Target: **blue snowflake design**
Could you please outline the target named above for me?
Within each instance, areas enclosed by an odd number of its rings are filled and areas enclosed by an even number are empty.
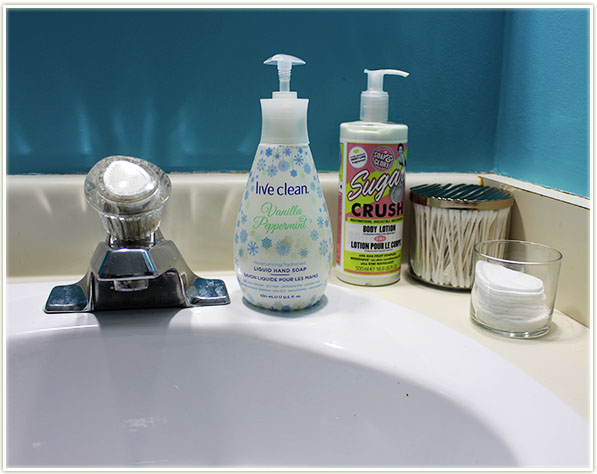
[[[235,233],[234,239],[234,243],[237,244],[238,244],[238,242],[239,238],[238,233]]]
[[[272,240],[267,237],[261,240],[263,241],[261,242],[262,246],[264,249],[268,249],[271,248],[272,244]]]
[[[268,147],[265,152],[266,156],[271,156],[273,152],[272,148],[270,147]]]
[[[285,172],[289,169],[289,165],[287,161],[283,160],[284,161],[280,161],[280,162],[278,165],[279,170],[283,172]]]
[[[243,213],[241,213],[241,223],[244,224],[247,222],[247,215]]]
[[[328,252],[328,241],[326,240],[322,240],[320,243],[320,252],[322,255],[326,255]]]
[[[316,190],[316,186],[314,182],[311,182],[310,185],[311,190],[314,191]]]
[[[275,153],[274,157],[277,161],[280,157],[280,154],[279,153]]]
[[[288,147],[286,147],[284,151],[284,155],[286,156],[290,156],[291,152],[291,149]]]
[[[317,221],[317,223],[320,228],[324,226],[324,220],[322,216],[318,216]]]
[[[275,249],[277,254],[282,256],[286,256],[290,253],[291,247],[286,240],[279,240],[276,242]]]
[[[293,170],[291,170],[290,174],[292,177],[296,177],[298,173],[297,172],[294,168]]]
[[[298,155],[294,157],[294,162],[297,166],[301,166],[304,162],[304,158],[302,156]]]
[[[298,153],[301,153],[302,155],[303,151],[302,147],[299,147],[298,149]]]
[[[249,192],[250,191],[246,190],[244,196],[244,200],[247,200],[249,196]]]
[[[241,232],[240,237],[241,242],[244,243],[247,241],[248,236],[247,231],[243,229]]]
[[[254,256],[258,253],[259,249],[257,243],[253,241],[251,241],[248,245],[247,249],[248,253],[252,256]]]
[[[303,248],[302,250],[301,248],[299,255],[300,253],[301,258],[306,258],[308,256],[308,252],[307,249]]]
[[[276,166],[272,164],[267,168],[267,172],[268,176],[272,177],[276,175],[277,173],[277,168]]]
[[[244,251],[243,248],[239,248],[239,252],[238,250],[239,257],[241,257],[241,259],[244,255]]]
[[[325,219],[325,226],[326,228],[329,227],[329,220],[327,219]]]
[[[258,171],[262,171],[264,170],[266,166],[266,162],[264,158],[260,158],[257,163],[257,167]],[[263,150],[262,151],[263,153]]]
[[[318,234],[317,230],[312,230],[310,236],[313,241],[317,240],[319,238],[319,234]]]
[[[311,171],[310,165],[307,163],[305,163],[304,168],[305,173],[309,174]]]

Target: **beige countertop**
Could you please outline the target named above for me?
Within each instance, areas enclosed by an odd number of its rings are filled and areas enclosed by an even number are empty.
[[[545,336],[534,339],[513,339],[497,335],[476,326],[469,318],[470,292],[443,289],[424,284],[410,277],[407,265],[402,265],[401,281],[390,285],[375,287],[368,287],[352,285],[339,280],[333,270],[329,283],[390,301],[426,315],[443,324],[479,342],[502,356],[544,385],[577,411],[582,416],[588,420],[591,413],[591,366],[590,362],[591,330],[555,309],[551,329]],[[232,275],[232,271],[203,273],[205,276]]]
[[[420,283],[408,276],[407,254],[403,255],[402,279],[395,284],[378,287],[360,287],[341,282],[333,273],[329,283],[385,299],[426,315],[480,343],[504,357],[548,388],[588,420],[592,413],[592,343],[589,311],[588,224],[589,205],[583,203],[566,203],[551,196],[543,196],[533,191],[516,191],[516,206],[511,238],[539,241],[561,249],[565,255],[565,264],[561,273],[556,306],[568,314],[555,310],[549,334],[536,339],[517,340],[495,335],[474,325],[469,318],[470,293],[437,288]],[[83,176],[10,176],[7,182],[7,282],[46,281],[78,281],[84,273],[94,247],[105,235],[96,213],[86,205],[82,192]],[[174,191],[163,225],[164,235],[174,241],[193,270],[201,276],[232,275],[232,240],[235,218],[246,180],[244,174],[223,174],[219,175],[173,175]],[[425,182],[478,182],[478,176],[453,174],[445,175],[420,174],[408,176],[409,185]],[[337,176],[330,174],[321,177],[334,228],[337,203]],[[571,233],[582,238],[571,249],[565,248]],[[544,202],[546,206],[545,216],[557,216],[558,222],[545,218],[538,219]]]

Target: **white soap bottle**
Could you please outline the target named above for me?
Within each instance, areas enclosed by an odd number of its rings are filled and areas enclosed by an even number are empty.
[[[272,99],[261,99],[262,119],[262,132],[240,207],[234,238],[234,262],[236,274],[244,297],[251,304],[268,309],[285,311],[302,309],[314,305],[324,296],[332,265],[333,243],[328,211],[309,146],[307,127],[307,115],[308,99],[297,99],[297,93],[289,90],[292,65],[306,64],[302,59],[278,53],[264,63],[277,66],[281,90],[272,93]]]
[[[338,236],[336,244],[336,273],[339,279],[352,284],[374,286],[389,284],[399,280],[402,250],[402,233],[408,126],[388,122],[388,94],[383,89],[383,75],[409,76],[407,72],[391,69],[365,70],[368,75],[368,89],[361,94],[360,120],[340,124],[340,141],[341,157],[339,185]]]

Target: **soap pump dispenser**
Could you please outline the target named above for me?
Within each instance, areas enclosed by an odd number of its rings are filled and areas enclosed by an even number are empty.
[[[278,66],[279,91],[274,91],[271,99],[261,99],[262,121],[261,139],[256,152],[240,207],[234,238],[234,260],[235,270],[243,295],[249,303],[267,309],[285,311],[302,309],[313,305],[319,301],[325,292],[332,265],[332,235],[328,211],[310,149],[307,128],[307,115],[308,99],[297,98],[297,93],[289,90],[292,66],[305,64],[304,60],[285,54],[276,54],[263,63]]]

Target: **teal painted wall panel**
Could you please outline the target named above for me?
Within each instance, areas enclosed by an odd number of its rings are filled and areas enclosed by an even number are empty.
[[[319,170],[337,170],[339,123],[358,119],[360,92],[367,87],[363,68],[399,68],[411,72],[409,79],[387,78],[386,88],[390,93],[390,119],[410,125],[409,169],[415,171],[460,171],[483,170],[491,168],[498,102],[504,11],[492,10],[199,10],[13,10],[8,12],[8,173],[85,173],[99,158],[112,154],[128,154],[151,160],[168,171],[213,171],[248,170],[260,137],[261,118],[258,98],[269,97],[277,86],[276,69],[261,63],[273,53],[287,52],[307,60],[307,65],[294,68],[291,87],[310,100],[308,120],[311,146]]]
[[[496,141],[496,172],[584,196],[590,195],[589,158],[589,10],[517,10],[507,14],[505,34],[504,65],[501,98]]]
[[[111,154],[126,154],[149,159],[168,171],[248,171],[260,136],[259,98],[268,97],[277,85],[275,69],[261,62],[275,52],[288,52],[308,61],[293,71],[292,88],[309,100],[309,133],[316,164],[320,170],[336,170],[338,166],[338,123],[358,119],[360,92],[367,86],[363,68],[395,67],[411,72],[409,79],[387,78],[386,87],[390,94],[390,120],[409,124],[409,171],[493,171],[582,195],[589,195],[588,40],[589,10],[523,9],[268,10],[194,9],[167,10],[115,9],[59,10],[9,9],[7,16],[7,168],[9,173],[85,173],[98,159]]]

